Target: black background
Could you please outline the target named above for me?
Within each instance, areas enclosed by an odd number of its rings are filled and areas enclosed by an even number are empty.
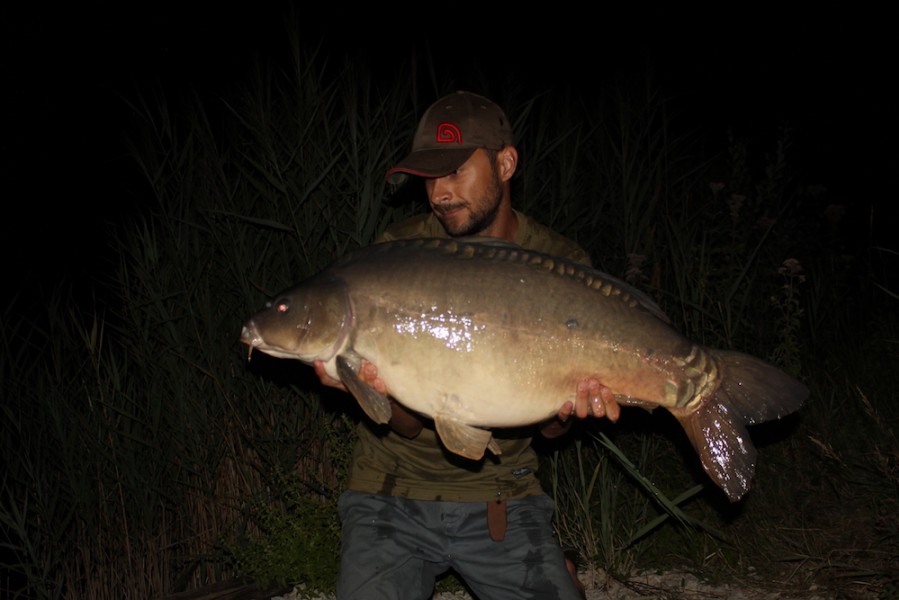
[[[896,46],[886,13],[824,9],[783,12],[754,5],[688,13],[637,6],[627,12],[594,6],[594,13],[545,5],[525,16],[511,6],[487,9],[448,5],[442,15],[424,15],[391,7],[390,12],[362,14],[347,5],[330,17],[321,5],[315,14],[298,4],[288,11],[284,2],[255,6],[206,7],[139,4],[111,9],[27,7],[6,6],[2,10],[3,151],[1,189],[4,196],[3,254],[9,262],[8,279],[25,283],[36,277],[51,280],[65,273],[88,273],[98,251],[103,249],[103,224],[131,213],[147,191],[122,143],[132,118],[122,98],[160,83],[170,89],[222,90],[246,77],[253,58],[285,60],[289,26],[309,43],[320,44],[323,58],[361,49],[383,77],[413,49],[429,47],[441,68],[464,74],[469,66],[539,85],[558,81],[575,82],[586,96],[622,77],[652,76],[677,103],[683,117],[723,131],[727,126],[773,140],[775,129],[784,122],[794,126],[805,182],[826,185],[831,203],[847,205],[861,224],[874,212],[881,244],[891,239],[893,202],[897,192]]]

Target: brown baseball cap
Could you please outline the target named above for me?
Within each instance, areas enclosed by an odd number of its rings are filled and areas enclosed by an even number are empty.
[[[450,174],[465,162],[478,147],[498,150],[513,143],[513,135],[510,123],[503,110],[491,100],[471,92],[457,91],[438,100],[429,107],[420,121],[414,137],[411,153],[386,173],[387,182],[399,184],[409,175],[431,178],[440,177]]]

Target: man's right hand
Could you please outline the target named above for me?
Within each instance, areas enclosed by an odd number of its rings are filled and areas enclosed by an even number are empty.
[[[377,367],[373,364],[363,359],[360,369],[359,374],[361,380],[389,398],[391,406],[392,416],[387,424],[396,432],[408,438],[413,438],[420,432],[423,426],[421,418],[403,407],[393,399],[389,397],[385,383],[379,377]],[[346,386],[341,382],[329,376],[325,370],[323,362],[318,360],[313,363],[314,369],[323,385],[348,392]]]
[[[358,375],[362,381],[382,394],[387,395],[387,387],[378,375],[378,371],[376,366],[364,359],[363,359]],[[348,392],[346,386],[340,381],[335,379],[328,375],[321,360],[316,360],[313,365],[315,372],[323,385]]]

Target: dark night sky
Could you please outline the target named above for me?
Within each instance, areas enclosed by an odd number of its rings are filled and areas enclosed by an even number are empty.
[[[426,40],[450,70],[465,66],[477,53],[479,65],[536,81],[582,80],[585,94],[618,76],[639,74],[649,65],[668,93],[676,95],[695,118],[755,131],[788,120],[799,128],[809,178],[820,177],[839,204],[891,203],[896,193],[897,133],[894,36],[886,31],[887,15],[817,11],[789,16],[753,6],[753,12],[679,14],[634,10],[632,14],[598,12],[590,16],[565,11],[532,19],[541,25],[472,27],[474,15],[461,12],[412,28],[392,13],[356,17],[358,24],[299,13],[300,30],[311,39],[326,31],[327,49],[364,48],[375,63],[386,66]],[[166,10],[159,4],[134,7],[111,12],[47,12],[47,8],[2,8],[3,146],[2,188],[5,199],[4,256],[25,269],[75,269],[90,249],[102,244],[96,222],[129,211],[139,189],[121,143],[125,110],[117,95],[162,78],[169,85],[221,86],[241,80],[253,55],[283,57],[286,26],[280,9],[251,7]],[[36,258],[48,253],[50,262]]]

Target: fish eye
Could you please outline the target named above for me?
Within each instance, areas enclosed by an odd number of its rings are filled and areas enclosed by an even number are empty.
[[[283,299],[276,302],[275,306],[275,310],[279,313],[285,313],[290,309],[290,304],[287,299]]]

